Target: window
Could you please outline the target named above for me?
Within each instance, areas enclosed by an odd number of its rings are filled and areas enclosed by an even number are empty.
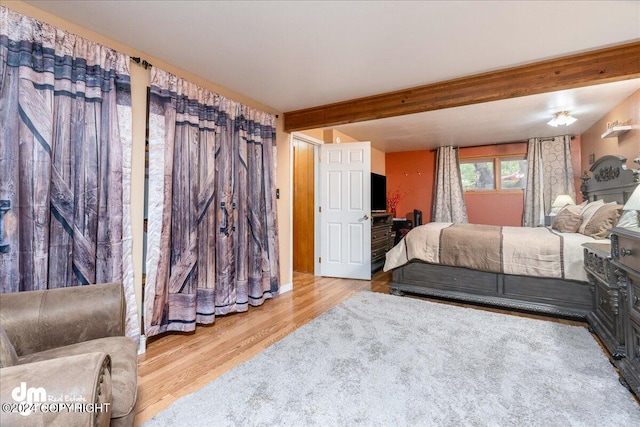
[[[464,191],[495,191],[524,190],[526,183],[527,163],[523,156],[513,156],[511,157],[501,157],[466,159],[461,159],[460,164],[460,170],[463,188]]]
[[[462,182],[464,191],[485,190],[495,190],[495,183],[494,164],[493,160],[483,160],[485,159],[477,161],[465,161],[461,162],[460,167]]]
[[[523,159],[498,159],[500,166],[500,189],[505,190],[524,189],[526,185],[526,180],[527,162]]]

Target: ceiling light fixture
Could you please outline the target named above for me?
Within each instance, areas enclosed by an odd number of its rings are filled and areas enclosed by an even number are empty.
[[[554,127],[561,126],[568,126],[572,124],[578,120],[571,116],[568,111],[562,111],[554,114],[554,116],[547,124]]]

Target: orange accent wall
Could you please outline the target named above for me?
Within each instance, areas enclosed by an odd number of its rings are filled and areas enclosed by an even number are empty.
[[[398,204],[396,211],[398,217],[404,217],[408,212],[412,212],[414,208],[422,210],[423,214],[423,222],[431,221],[436,158],[436,152],[429,150],[387,153],[385,157],[387,184],[387,191],[391,192],[397,189],[406,196]],[[511,191],[496,193],[465,193],[469,223],[508,226],[521,226],[524,207],[524,193]],[[523,142],[460,148],[460,158],[471,157],[514,155],[522,155],[526,154],[528,144]],[[580,138],[578,135],[571,143],[571,150],[575,184],[576,188],[577,202],[581,200],[579,189],[580,185],[581,161]]]
[[[603,117],[590,128],[582,134],[582,141],[581,145],[584,156],[581,167],[582,172],[589,171],[591,165],[589,162],[589,155],[593,154],[595,160],[605,155],[620,155],[627,158],[626,166],[630,169],[635,169],[639,167],[632,161],[640,155],[640,115],[640,90],[639,89]],[[614,122],[618,121],[626,125],[635,125],[635,128],[617,138],[615,137],[602,139],[601,136],[607,129],[607,122]]]
[[[471,157],[494,156],[519,155],[526,155],[528,143],[526,142],[514,142],[514,143],[487,145],[472,147],[464,147],[460,148],[459,153],[460,158]]]
[[[523,214],[523,192],[518,193],[493,193],[489,194],[465,193],[465,199],[469,221],[471,224],[482,224],[508,226],[521,226]]]
[[[465,200],[469,222],[475,224],[483,224],[507,226],[521,226],[524,208],[524,202],[523,191],[510,191],[497,193],[469,192],[465,193]],[[474,147],[465,147],[460,149],[459,154],[460,158],[471,157],[488,157],[510,155],[526,155],[527,149],[527,143],[523,142],[515,143]]]
[[[404,217],[415,209],[421,210],[423,214],[423,223],[431,221],[436,153],[430,150],[386,153],[385,158],[385,168],[387,179],[387,190],[388,194],[398,189],[404,196],[397,205],[396,212],[397,217]]]

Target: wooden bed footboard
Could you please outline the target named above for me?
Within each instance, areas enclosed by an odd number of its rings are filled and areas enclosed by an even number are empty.
[[[594,297],[592,286],[587,282],[558,279],[532,277],[485,272],[465,268],[440,265],[414,260],[392,271],[393,282],[389,285],[391,293],[398,295],[406,293],[457,300],[467,302],[535,312],[550,315],[576,318],[584,320],[592,308]],[[625,157],[614,155],[605,155],[593,163],[590,169],[594,179],[584,176],[582,190],[584,200],[592,201],[599,200],[624,204],[640,182],[640,170],[627,169]]]
[[[485,272],[458,267],[444,266],[415,260],[392,271],[393,281],[390,285],[390,292],[395,295],[412,294],[443,298],[479,304],[503,307],[556,316],[568,317],[585,320],[592,306],[592,297],[589,283],[568,280],[511,275]]]

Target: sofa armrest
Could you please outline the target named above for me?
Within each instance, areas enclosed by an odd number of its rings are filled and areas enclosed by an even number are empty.
[[[64,425],[65,427],[106,426],[110,424],[112,393],[109,355],[101,352],[93,352],[3,368],[0,369],[0,401],[2,405],[1,419],[3,425],[37,426],[54,425]]]
[[[104,337],[125,335],[125,303],[122,283],[110,283],[45,290],[0,294],[0,323],[5,330],[18,355],[22,356],[54,348]]]

